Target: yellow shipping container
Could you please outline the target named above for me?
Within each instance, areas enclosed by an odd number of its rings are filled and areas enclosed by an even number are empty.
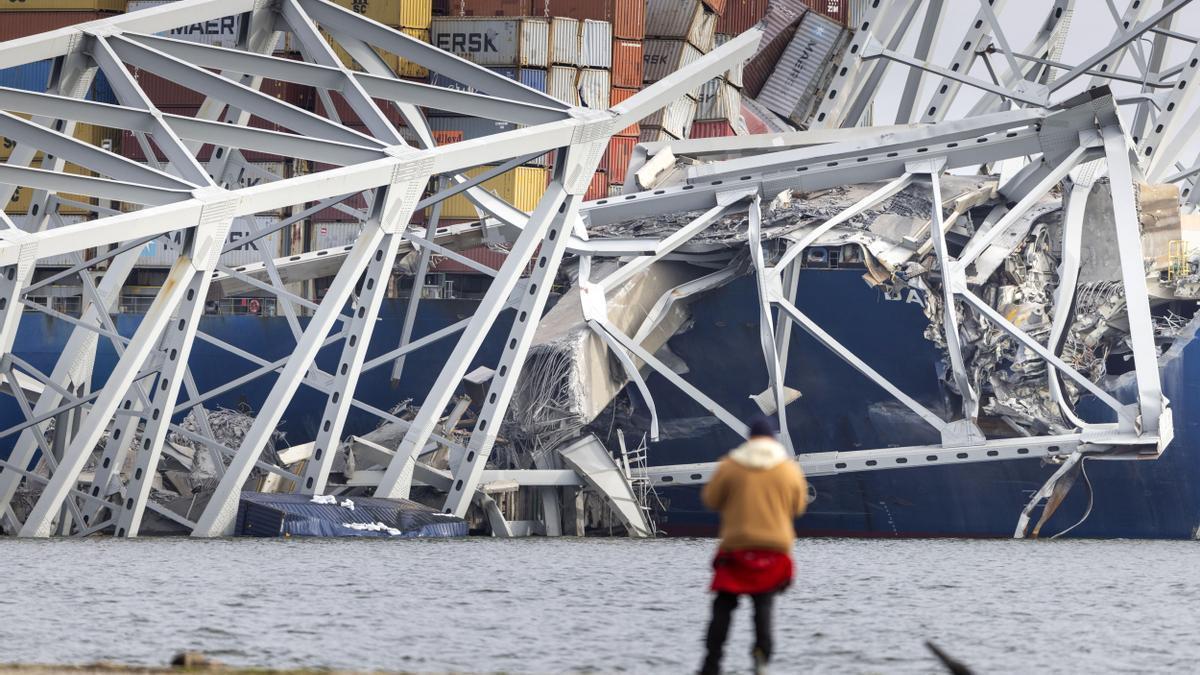
[[[19,187],[14,193],[10,201],[5,207],[5,213],[11,215],[23,215],[28,214],[34,189],[27,187]],[[61,205],[58,212],[63,215],[86,215],[91,212],[81,208]],[[66,173],[85,176],[95,176],[96,174],[76,165],[66,164]],[[60,197],[80,202],[92,203],[91,198],[81,195],[63,193]],[[34,162],[31,168],[40,168],[40,162]]]
[[[430,28],[432,13],[432,0],[335,0],[337,4],[385,25],[409,28],[426,29]]]
[[[392,69],[402,77],[421,78],[429,76],[429,71],[415,63],[401,58],[394,54],[376,48],[375,50]],[[325,38],[333,43],[333,50],[338,58],[345,64],[353,68],[360,69],[356,67],[356,63],[347,51],[325,34]],[[400,30],[404,33],[421,41],[428,43],[430,39],[430,33],[429,29],[404,28],[391,26]]]
[[[121,135],[120,131],[104,127],[100,127],[84,123],[76,123],[73,136],[77,139],[98,147],[116,152],[119,148],[119,143]],[[13,140],[0,135],[0,160],[7,160],[11,155],[17,143]],[[44,154],[39,151],[35,156],[35,161],[40,162]],[[21,114],[19,116],[25,119],[29,119],[29,115]]]
[[[80,11],[103,12],[124,12],[126,8],[126,0],[0,0],[0,12],[13,11]]]
[[[482,187],[521,210],[528,212],[532,212],[547,188],[547,169],[540,167],[520,167],[484,182]],[[478,214],[466,195],[458,194],[444,201],[442,205],[441,218],[462,219],[476,218]],[[476,167],[464,172],[469,176],[473,177],[494,167]],[[429,208],[427,215],[432,212]]]

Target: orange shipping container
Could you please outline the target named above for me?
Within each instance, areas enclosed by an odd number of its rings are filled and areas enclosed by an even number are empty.
[[[641,41],[625,40],[618,39],[613,41],[613,62],[612,83],[613,87],[630,87],[636,89],[642,87],[644,62],[643,44]]]
[[[610,105],[615,106],[629,98],[640,91],[636,88],[615,87],[611,90],[610,97]],[[639,134],[638,124],[636,123],[616,133],[616,136],[628,136],[636,138]]]
[[[613,34],[615,38],[641,40],[645,34],[645,12],[646,8],[644,0],[546,0],[542,2],[533,0],[534,15],[559,16],[606,21],[613,24]]]
[[[602,171],[597,171],[594,175],[587,191],[584,197],[586,201],[602,199],[608,196],[608,190],[609,186],[606,174]]]
[[[697,121],[693,123],[690,132],[689,137],[694,139],[736,136],[736,134],[733,128],[727,120],[716,120],[712,121]]]
[[[618,137],[612,137],[602,161],[601,167],[607,174],[611,182],[620,184],[624,182],[634,149],[638,142],[638,138]]]

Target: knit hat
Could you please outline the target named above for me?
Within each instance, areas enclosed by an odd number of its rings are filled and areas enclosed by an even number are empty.
[[[774,439],[777,435],[774,423],[767,417],[760,415],[750,420],[749,427],[749,437],[768,437]]]

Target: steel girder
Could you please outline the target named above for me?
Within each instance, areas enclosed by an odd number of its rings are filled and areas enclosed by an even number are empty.
[[[928,62],[942,2],[929,0],[913,56],[898,53],[913,3],[879,3],[868,13],[824,96],[813,126],[834,128],[858,121],[888,63],[908,66],[900,123],[918,114],[926,125],[854,130],[818,130],[762,141],[685,142],[698,152],[726,153],[729,158],[690,168],[684,184],[587,202],[581,200],[610,136],[754,53],[759,35],[753,30],[608,111],[577,109],[322,0],[289,0],[276,6],[249,0],[185,0],[0,45],[0,68],[55,58],[55,79],[44,94],[0,88],[0,131],[19,144],[0,174],[8,195],[18,185],[37,188],[38,224],[0,230],[0,340],[7,358],[3,376],[26,418],[0,435],[19,436],[17,452],[0,467],[0,512],[12,530],[31,536],[108,530],[135,537],[147,507],[203,537],[230,533],[239,493],[254,469],[266,470],[310,494],[324,491],[349,408],[364,410],[407,430],[385,469],[371,478],[380,496],[406,496],[415,480],[446,491],[445,511],[462,515],[473,499],[489,507],[497,531],[510,531],[479,488],[494,473],[485,468],[563,256],[577,256],[584,271],[598,258],[623,259],[616,272],[598,282],[581,273],[585,318],[655,410],[637,365],[653,369],[739,434],[745,425],[642,346],[649,323],[631,338],[609,320],[605,294],[695,238],[720,216],[747,211],[749,244],[760,301],[763,356],[781,423],[786,416],[783,383],[793,322],[891,394],[942,434],[941,446],[798,455],[810,475],[962,461],[995,461],[1124,447],[1157,453],[1170,439],[1170,417],[1157,380],[1143,277],[1139,277],[1132,180],[1173,163],[1153,154],[1189,128],[1182,109],[1147,113],[1151,153],[1133,152],[1112,97],[1097,93],[1044,108],[1065,85],[1087,74],[1113,83],[1128,47],[1188,4],[1179,0],[1127,29],[1078,66],[1058,64],[1072,3],[1058,1],[1026,54],[1013,52],[1000,28],[1002,2],[984,4],[955,64],[945,69]],[[1007,219],[1012,222],[1067,176],[1073,176],[1068,252],[1078,252],[1080,206],[1091,184],[1082,167],[1103,167],[1114,183],[1114,215],[1122,245],[1122,281],[1131,295],[1130,318],[1139,386],[1137,404],[1123,407],[1060,359],[1059,344],[1040,345],[971,292],[965,271],[1003,229],[1004,221],[972,238],[956,257],[944,244],[944,228],[954,223],[935,208],[930,235],[943,282],[943,328],[953,342],[959,311],[977,311],[1049,362],[1053,388],[1068,378],[1117,409],[1119,424],[1081,426],[1073,433],[1026,439],[986,439],[973,424],[977,408],[969,382],[959,382],[964,404],[954,419],[943,419],[908,396],[796,309],[792,269],[821,230],[799,237],[774,261],[764,252],[759,205],[784,190],[807,191],[854,183],[885,182],[874,194],[824,223],[827,231],[915,182],[929,183],[934,205],[941,203],[939,180],[944,171],[1035,157]],[[497,222],[518,230],[509,253],[476,313],[459,324],[412,341],[412,303],[400,346],[367,360],[371,331],[398,254],[419,248],[422,259],[495,232]],[[83,278],[101,262],[109,269],[88,297],[66,350],[50,374],[37,373],[10,353],[38,259],[110,247],[69,270]],[[247,242],[227,240],[233,220],[288,207],[293,212],[252,235],[251,241],[361,192],[369,198],[361,237],[342,251],[317,251],[234,269],[219,264],[219,254]],[[197,324],[210,284],[244,283],[276,294],[297,339],[290,357],[272,362],[203,335]],[[415,419],[406,421],[353,398],[361,373],[396,363],[426,345],[462,333]],[[193,522],[156,503],[149,488],[163,454],[179,453],[166,432],[175,432],[218,459],[220,482],[208,506]],[[469,439],[461,444],[438,430],[440,419],[489,329],[508,307],[517,314]],[[120,337],[108,317],[142,243],[171,237],[181,257],[133,337]],[[287,405],[301,385],[324,393],[327,403],[303,474],[263,460],[263,449]],[[225,447],[203,428],[204,401],[268,374],[277,379],[253,426],[238,447]],[[526,215],[477,187],[483,180],[547,152],[557,152],[552,183],[534,211]],[[529,125],[485,139],[434,148],[419,106]],[[238,189],[232,185],[244,149],[334,163],[330,170]],[[335,91],[365,123],[365,131],[266,96],[259,89],[263,78],[315,85],[327,103]],[[186,360],[195,339],[208,340],[256,369],[207,392],[196,389]],[[207,96],[195,119],[160,113],[141,92],[130,65],[170,78]],[[71,138],[75,122],[132,130],[146,150],[152,138],[166,162],[134,163]],[[618,241],[589,239],[585,226],[682,212],[703,214],[669,237]],[[236,50],[192,44],[152,34],[231,13],[244,13],[248,30]],[[485,223],[446,229],[410,225],[412,213],[463,191],[487,216]],[[485,93],[475,94],[406,82],[389,71],[372,47],[415,61]],[[93,220],[50,228],[59,191],[142,207],[127,212],[96,203]],[[327,263],[336,279],[321,303],[307,301],[284,288],[296,268]],[[88,391],[97,342],[103,337],[118,347],[119,365],[97,391]],[[943,122],[962,85],[985,91],[985,114]],[[645,476],[660,484],[704,482],[711,465],[651,468]],[[998,44],[1009,73],[990,82],[970,73],[986,42]],[[12,522],[11,499],[22,482],[42,487],[33,511],[23,523]],[[113,80],[119,106],[82,99],[97,67]],[[722,270],[663,297],[654,311],[661,316],[676,298],[721,283],[732,275]],[[536,471],[504,473],[504,477],[538,489],[581,483]],[[305,61],[270,56],[280,29],[295,35]],[[1144,67],[1146,78],[1183,80],[1195,64],[1161,69],[1161,56]],[[362,72],[339,63],[318,28],[325,29],[361,63]],[[449,472],[434,471],[419,459],[438,445],[450,449]],[[317,351],[341,343],[334,373],[315,367]],[[931,73],[942,80],[929,105],[919,109],[921,81]],[[44,441],[46,423],[76,415],[56,433],[59,454]],[[27,469],[39,449],[53,465],[46,480]],[[386,107],[394,106],[418,140],[409,146]],[[422,198],[432,177],[448,176],[452,187]],[[285,132],[249,127],[250,115],[273,119]],[[179,416],[199,411],[200,431],[183,429]],[[196,159],[205,143],[221,149],[206,166]],[[501,167],[471,180],[461,172],[483,164]],[[97,172],[97,177],[64,173],[66,162]],[[1191,90],[1174,87],[1171,100],[1188,104]],[[313,312],[305,329],[296,320],[297,309]],[[29,168],[36,150],[45,153],[41,169]],[[90,481],[82,479],[89,461],[98,467]]]

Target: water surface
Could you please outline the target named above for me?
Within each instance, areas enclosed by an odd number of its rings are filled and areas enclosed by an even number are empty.
[[[696,669],[708,608],[707,586],[712,540],[533,539],[510,541],[475,538],[449,541],[104,539],[43,541],[0,539],[0,662],[81,663],[102,660],[159,666],[180,649],[198,649],[231,665],[427,671],[684,673]],[[1034,672],[1192,671],[1200,657],[1200,591],[1194,542],[1071,541],[803,540],[796,547],[798,582],[777,605],[777,673],[941,673],[921,643],[928,638],[980,672]],[[746,672],[751,630],[748,615],[738,613],[726,664],[732,672]]]

